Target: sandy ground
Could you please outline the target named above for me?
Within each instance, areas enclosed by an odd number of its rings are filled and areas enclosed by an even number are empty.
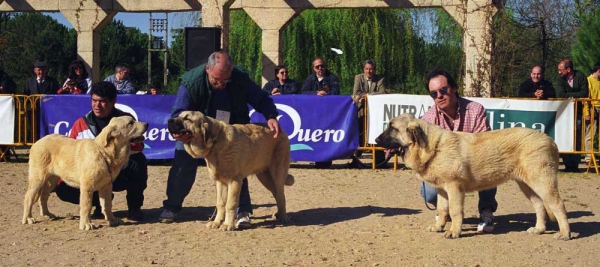
[[[196,182],[175,224],[162,224],[157,221],[165,194],[168,166],[151,166],[144,210],[147,220],[141,223],[128,222],[116,227],[109,227],[103,220],[94,220],[99,229],[84,231],[78,230],[78,206],[62,202],[53,194],[49,201],[50,211],[59,216],[57,220],[44,220],[32,225],[21,225],[23,197],[27,187],[27,163],[0,163],[0,182],[3,188],[0,198],[3,207],[0,212],[0,266],[7,266],[310,266],[597,266],[600,225],[600,175],[560,173],[559,178],[560,193],[565,202],[574,239],[567,241],[555,241],[552,236],[558,229],[557,223],[549,223],[547,234],[531,235],[525,232],[527,228],[533,226],[535,217],[532,207],[513,181],[501,186],[498,191],[499,208],[496,214],[496,228],[494,234],[476,234],[477,196],[471,193],[467,196],[463,234],[460,239],[445,240],[440,233],[427,232],[424,228],[434,222],[435,212],[427,209],[418,194],[419,182],[410,170],[371,169],[348,169],[343,166],[348,160],[335,161],[332,169],[318,170],[306,163],[294,164],[291,170],[297,184],[286,188],[287,207],[293,223],[286,225],[276,224],[271,216],[276,210],[274,199],[255,179],[250,181],[250,190],[254,206],[253,229],[230,232],[207,229],[205,224],[213,210],[215,193],[203,167],[199,169]],[[115,210],[118,217],[126,217],[125,192],[115,194]],[[40,218],[37,204],[34,208],[34,217]]]

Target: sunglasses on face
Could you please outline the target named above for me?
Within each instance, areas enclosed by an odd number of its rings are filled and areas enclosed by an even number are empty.
[[[327,67],[323,64],[319,65],[317,65],[313,68],[318,69],[322,69]]]
[[[447,94],[449,89],[448,87],[443,87],[438,90],[432,91],[430,91],[430,96],[434,99],[436,99],[438,95],[438,92],[443,96]]]
[[[279,72],[279,74],[288,74],[288,72],[286,71],[282,71],[284,72]]]

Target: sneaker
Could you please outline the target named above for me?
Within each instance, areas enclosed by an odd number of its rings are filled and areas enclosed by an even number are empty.
[[[163,223],[170,223],[174,222],[177,213],[172,212],[166,209],[165,208],[159,217],[159,221]]]
[[[246,212],[242,212],[238,214],[236,220],[236,228],[239,229],[247,229],[251,228],[250,213]]]
[[[480,213],[479,223],[477,228],[477,232],[480,233],[489,233],[493,232],[494,228],[494,218],[493,214],[490,210],[486,209]]]

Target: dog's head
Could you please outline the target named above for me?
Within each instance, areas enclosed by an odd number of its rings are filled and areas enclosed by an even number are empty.
[[[415,146],[422,147],[427,147],[427,138],[419,120],[418,120],[411,114],[406,113],[402,115],[392,119],[389,123],[386,130],[375,139],[378,146],[386,148],[386,158],[392,152],[399,153],[402,159],[410,148]]]
[[[188,133],[192,136],[190,142],[184,144],[185,149],[192,157],[197,158],[205,156],[213,145],[220,132],[221,128],[219,122],[206,116],[198,111],[185,111],[180,113],[178,117],[169,119],[168,124],[168,129],[171,134],[183,134]]]
[[[109,123],[96,138],[101,147],[110,148],[113,145],[115,150],[126,149],[129,155],[130,149],[130,144],[143,142],[146,138],[142,135],[146,132],[149,123],[136,121],[132,116],[128,116],[113,117]]]

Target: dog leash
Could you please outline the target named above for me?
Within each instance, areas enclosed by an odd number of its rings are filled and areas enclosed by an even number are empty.
[[[422,183],[423,193],[424,202],[426,207],[430,210],[436,210],[436,208],[434,205],[432,209],[430,206],[430,202],[429,204],[426,200],[427,193],[426,195],[426,188],[424,180]]]

